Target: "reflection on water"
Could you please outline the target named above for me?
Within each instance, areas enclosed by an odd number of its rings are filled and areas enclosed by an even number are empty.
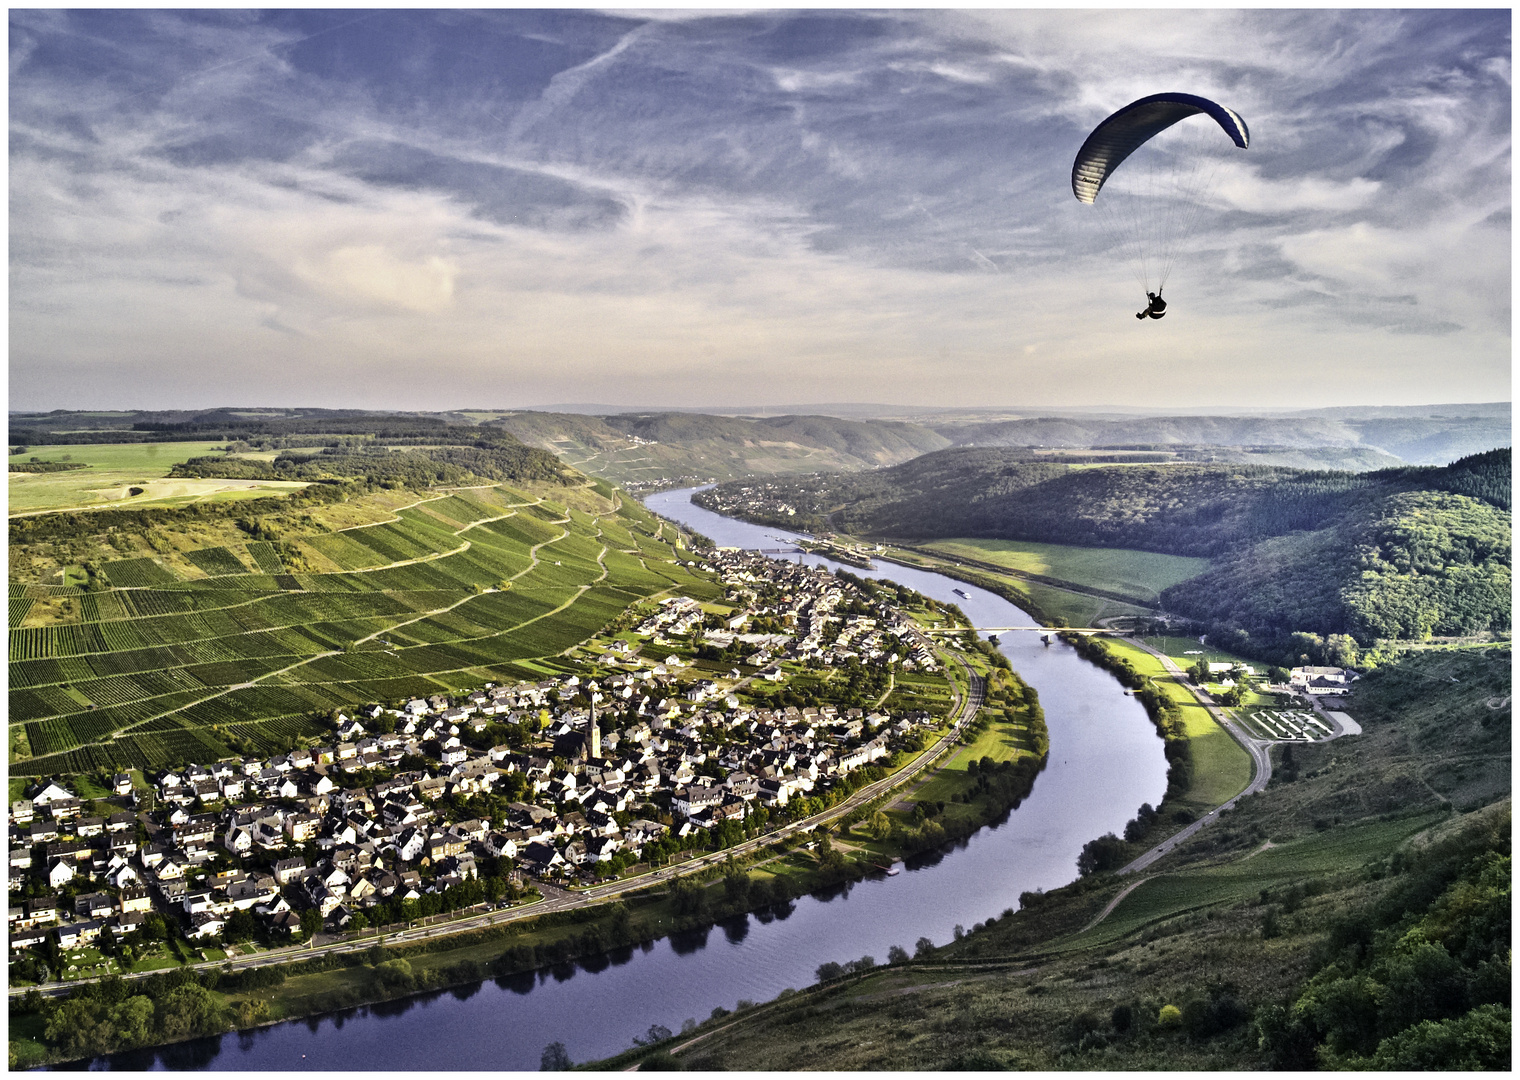
[[[921,936],[944,944],[956,924],[971,925],[1017,905],[1020,892],[1055,888],[1075,878],[1075,860],[1086,840],[1122,828],[1142,802],[1158,803],[1164,791],[1166,766],[1161,743],[1139,703],[1123,694],[1116,681],[1058,642],[1044,647],[1035,633],[1005,633],[999,646],[1023,678],[1039,692],[1050,730],[1051,760],[1017,810],[953,846],[912,856],[901,874],[839,885],[709,930],[691,931],[539,973],[499,977],[458,991],[381,1004],[346,1014],[278,1025],[254,1036],[201,1040],[154,1052],[117,1055],[104,1065],[117,1068],[279,1070],[536,1070],[545,1044],[562,1041],[576,1062],[605,1057],[625,1049],[653,1023],[676,1029],[686,1016],[708,1016],[716,1005],[731,1009],[739,999],[768,1000],[785,988],[809,986],[819,963],[883,955],[895,944],[911,949]],[[889,577],[944,602],[956,603],[980,626],[1032,626],[1033,620],[998,596],[931,573],[884,563],[877,572],[850,570],[862,576]],[[691,507],[686,492],[666,492],[646,500],[652,510],[687,523],[722,546],[774,547],[766,531]],[[802,555],[801,562],[827,565],[827,559]]]
[[[494,981],[495,985],[501,989],[521,995],[526,995],[532,991],[536,983],[534,972],[521,972],[497,977]]]

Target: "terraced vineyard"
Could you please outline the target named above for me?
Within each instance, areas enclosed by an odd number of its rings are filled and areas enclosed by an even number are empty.
[[[315,520],[303,535],[184,551],[182,560],[139,556],[102,562],[97,588],[11,583],[9,720],[12,732],[13,774],[71,773],[224,757],[235,752],[268,754],[326,729],[317,717],[336,707],[437,693],[509,679],[542,677],[534,659],[554,656],[593,635],[631,604],[674,587],[701,595],[709,586],[676,563],[673,532],[628,498],[615,494],[599,514],[572,508],[497,485],[428,493],[384,520],[328,532]]]

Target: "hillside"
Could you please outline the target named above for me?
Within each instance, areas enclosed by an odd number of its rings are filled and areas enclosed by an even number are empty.
[[[1300,629],[1323,635],[1346,634],[1365,644],[1381,639],[1419,640],[1431,636],[1461,636],[1509,629],[1511,616],[1511,524],[1508,515],[1474,499],[1440,492],[1407,492],[1360,506],[1328,528],[1269,539],[1223,557],[1208,573],[1169,588],[1161,597],[1166,607],[1232,630],[1241,629],[1256,637],[1276,641]]]
[[[841,977],[837,964],[855,959],[820,953],[822,982],[607,1064],[623,1067],[650,1056],[650,1067],[710,1069],[1121,1070],[1367,1068],[1508,1068],[1510,1049],[1510,653],[1500,649],[1432,653],[1406,659],[1368,676],[1354,708],[1365,735],[1278,750],[1272,784],[1135,877],[1096,873],[1049,893],[1029,893],[952,942],[882,966],[878,958]]]
[[[592,635],[630,605],[674,586],[700,592],[706,585],[677,564],[672,534],[640,506],[601,482],[501,482],[471,475],[444,487],[412,489],[406,476],[314,485],[298,496],[170,509],[113,509],[11,521],[9,708],[12,774],[76,772],[280,751],[321,729],[315,716],[358,703],[426,695],[502,679],[541,678],[536,658],[550,658]]]
[[[950,441],[926,428],[894,421],[855,421],[826,416],[792,416],[748,418],[685,413],[622,414],[597,417],[561,413],[517,412],[484,421],[487,426],[500,426],[524,442],[554,452],[579,469],[635,490],[759,474],[789,474],[820,471],[854,471],[896,464],[948,445]]]
[[[1440,465],[1497,446],[1509,446],[1511,435],[1508,408],[1501,417],[1489,409],[1431,406],[1421,415],[1331,415],[1324,411],[1296,417],[1191,416],[1088,419],[1080,417],[1035,417],[987,422],[937,422],[932,427],[957,445],[1028,447],[1225,447],[1269,451],[1274,449],[1355,448],[1415,464]],[[1320,467],[1335,467],[1333,462],[1323,462]]]
[[[1024,450],[975,448],[942,451],[875,473],[721,485],[697,498],[708,508],[787,527],[901,539],[983,538],[1132,549],[1215,559],[1207,575],[1174,585],[1161,596],[1165,607],[1233,637],[1233,647],[1280,663],[1325,650],[1325,642],[1301,642],[1292,635],[1350,635],[1359,642],[1507,631],[1510,626],[1510,450],[1489,451],[1443,467],[1409,467],[1358,474],[1233,465],[1148,465],[1084,467],[1033,461]]]

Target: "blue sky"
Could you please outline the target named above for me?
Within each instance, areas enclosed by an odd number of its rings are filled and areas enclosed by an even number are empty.
[[[584,401],[687,406],[862,401],[928,405],[1318,406],[1510,399],[1510,15],[1508,11],[759,11],[10,11],[10,407],[190,407],[229,404],[444,409]],[[1088,130],[1138,96],[1172,89],[1215,97],[1248,120],[1252,148],[1222,152],[1198,226],[1167,283],[1168,318],[1137,323],[1142,291],[1092,211],[1071,197],[1070,162]]]

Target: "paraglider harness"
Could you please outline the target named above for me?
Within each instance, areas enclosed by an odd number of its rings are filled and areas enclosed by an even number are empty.
[[[1148,317],[1152,319],[1161,319],[1165,314],[1167,303],[1159,294],[1147,292],[1148,306],[1144,311],[1137,313],[1136,318],[1141,319]]]

